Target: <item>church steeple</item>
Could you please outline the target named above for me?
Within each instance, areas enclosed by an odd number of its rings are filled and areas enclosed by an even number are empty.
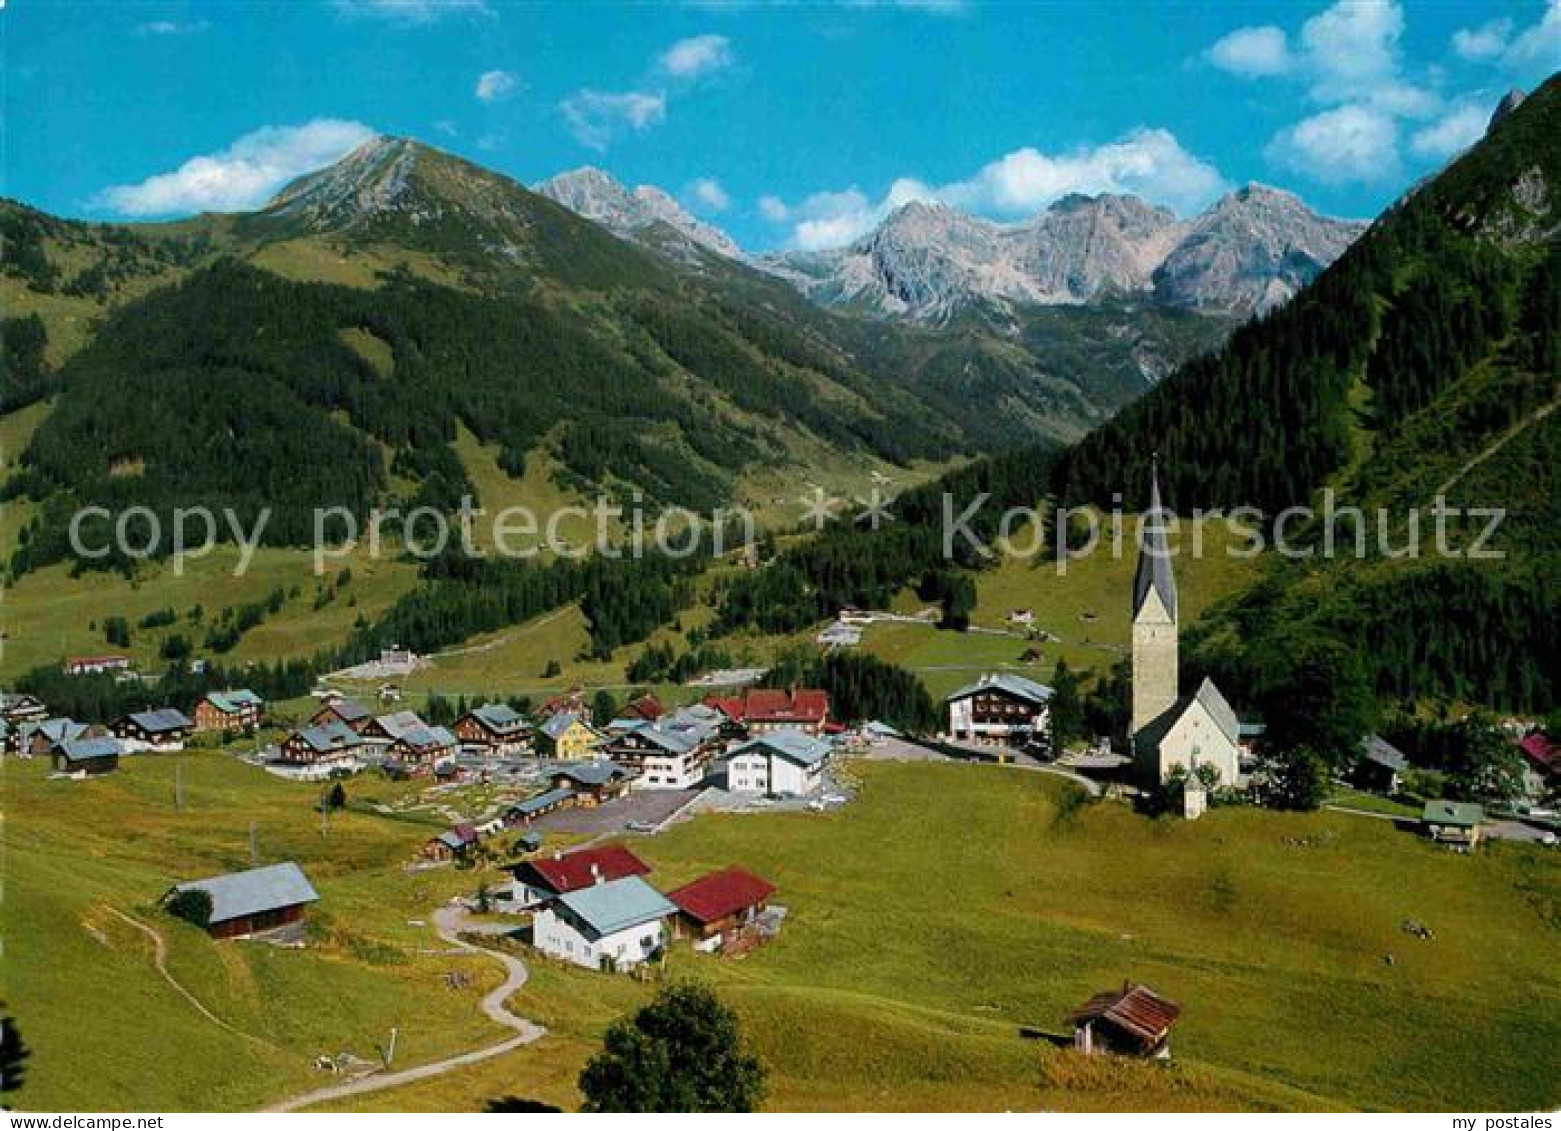
[[[1162,505],[1158,480],[1157,459],[1152,463],[1150,507],[1141,518],[1140,553],[1135,574],[1133,598],[1133,616],[1136,621],[1143,611],[1145,601],[1151,591],[1156,593],[1166,613],[1174,624],[1178,618],[1176,586],[1167,542],[1165,525],[1171,515]]]
[[[1140,517],[1139,557],[1134,578],[1132,600],[1132,734],[1137,734],[1177,704],[1178,695],[1178,601],[1166,530],[1171,514],[1163,506],[1158,482],[1157,459],[1151,474],[1150,508]]]

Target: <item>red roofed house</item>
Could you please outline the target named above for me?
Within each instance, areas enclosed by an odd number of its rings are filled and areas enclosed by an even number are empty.
[[[622,713],[625,718],[637,718],[652,722],[656,721],[666,714],[666,707],[653,695],[648,694],[638,697],[627,704]]]
[[[650,867],[623,845],[606,845],[599,847],[525,861],[510,868],[515,878],[510,902],[518,909],[529,909],[569,892],[630,876],[640,876],[650,873]]]
[[[796,689],[792,691],[773,689],[751,689],[746,692],[741,710],[743,721],[751,734],[756,735],[782,729],[800,729],[815,736],[822,734],[828,720],[829,700],[827,692],[817,689]]]
[[[1561,750],[1542,730],[1534,730],[1520,740],[1518,746],[1525,760],[1524,788],[1526,797],[1535,802],[1542,801],[1550,790],[1561,787]]]
[[[1124,984],[1121,990],[1098,994],[1068,1016],[1075,1028],[1074,1048],[1085,1055],[1109,1053],[1147,1058],[1170,1058],[1170,1030],[1180,1015],[1180,1006],[1144,986]]]
[[[733,866],[707,875],[668,894],[668,899],[679,908],[674,927],[676,935],[687,933],[697,941],[733,935],[752,923],[755,917],[766,908],[768,899],[777,890],[771,883],[740,867]]]

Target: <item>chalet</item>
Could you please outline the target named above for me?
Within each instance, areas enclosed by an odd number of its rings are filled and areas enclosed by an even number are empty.
[[[322,725],[333,721],[344,724],[361,734],[374,717],[369,709],[357,701],[349,698],[336,696],[328,699],[310,719],[312,725]]]
[[[1524,761],[1524,794],[1532,803],[1546,800],[1551,791],[1561,787],[1561,749],[1541,730],[1533,730],[1521,738],[1517,744]]]
[[[319,896],[297,864],[288,862],[177,885],[168,895],[193,890],[204,891],[210,896],[213,908],[206,929],[215,938],[243,937],[301,921],[308,904],[318,901]]]
[[[1180,1006],[1142,985],[1124,985],[1122,990],[1098,994],[1068,1016],[1074,1027],[1074,1048],[1084,1055],[1114,1054],[1144,1058],[1170,1058],[1170,1032],[1181,1013]]]
[[[0,720],[15,728],[21,724],[41,721],[48,717],[48,709],[44,703],[32,695],[21,693],[0,693]]]
[[[454,733],[464,749],[478,751],[491,756],[523,755],[530,752],[533,740],[531,724],[507,704],[486,704],[471,709],[457,720],[454,726]]]
[[[1463,803],[1444,800],[1433,800],[1426,803],[1422,815],[1422,823],[1432,840],[1457,847],[1472,848],[1477,846],[1482,836],[1482,826],[1485,820],[1485,814],[1482,806],[1472,803]]]
[[[421,855],[429,860],[446,861],[464,858],[480,843],[480,837],[477,831],[471,824],[460,823],[430,839],[422,849]]]
[[[630,702],[623,710],[623,715],[628,718],[635,718],[652,723],[667,714],[666,709],[659,699],[653,695],[647,694],[638,697]]]
[[[1033,611],[1027,608],[1016,608],[1011,610],[1008,619],[1010,623],[1020,626],[1028,626],[1033,625],[1035,619]]]
[[[121,740],[126,752],[146,751],[167,752],[181,751],[194,728],[194,722],[176,708],[163,708],[132,713],[122,718],[113,725],[113,733]]]
[[[833,751],[829,743],[800,731],[782,731],[757,737],[731,750],[727,757],[727,789],[736,792],[751,792],[773,795],[805,795],[816,791],[822,784],[824,770]]]
[[[1045,732],[1049,716],[1049,703],[1053,693],[1051,688],[1023,677],[1008,673],[987,674],[975,683],[958,690],[947,697],[950,735],[956,740],[1000,744],[1023,743]]]
[[[652,870],[625,846],[612,844],[523,862],[510,868],[515,880],[511,899],[520,908],[533,907],[563,894],[601,882],[617,880],[629,876],[643,876]]]
[[[68,718],[56,718],[34,723],[25,724],[19,727],[15,743],[17,752],[27,757],[49,757],[65,742],[103,737],[109,734],[108,729],[98,724],[84,724]]]
[[[682,711],[676,714],[611,737],[602,750],[612,761],[637,775],[636,787],[648,789],[687,789],[702,782],[719,747],[719,734],[714,719],[704,714]]]
[[[763,910],[776,889],[771,883],[740,867],[733,866],[705,876],[669,893],[667,897],[677,908],[674,930],[676,934],[687,934],[697,941],[731,937],[750,925]]]
[[[208,693],[195,707],[195,729],[202,732],[251,732],[260,725],[265,701],[248,688]]]
[[[552,784],[555,789],[566,789],[573,792],[576,806],[591,807],[620,796],[630,789],[634,776],[631,771],[609,760],[591,761],[560,767],[552,776]]]
[[[571,712],[560,712],[548,716],[537,731],[537,750],[539,756],[559,760],[580,760],[594,758],[602,737],[589,723],[584,716]]]
[[[454,757],[458,745],[455,736],[446,728],[425,723],[415,712],[402,711],[375,717],[363,726],[361,733],[366,743],[384,753],[388,762],[394,762],[413,775],[425,774],[435,769],[438,764]]]
[[[589,724],[593,721],[591,709],[582,690],[576,687],[552,697],[545,701],[537,713],[539,718],[545,719],[558,714],[569,714],[579,717]]]
[[[771,689],[749,689],[744,696],[741,720],[750,734],[755,735],[786,729],[799,729],[816,736],[823,733],[828,720],[829,700],[827,692],[817,689],[795,689],[791,691]]]
[[[1399,792],[1402,784],[1401,775],[1408,767],[1408,762],[1403,753],[1378,735],[1372,733],[1363,740],[1357,761],[1351,770],[1350,777],[1353,784],[1362,789],[1391,796]]]
[[[575,795],[573,790],[566,788],[555,788],[508,806],[505,815],[505,822],[510,825],[526,825],[543,816],[574,804]]]
[[[68,739],[58,744],[52,752],[52,765],[56,772],[97,776],[117,769],[121,752],[120,742],[111,736],[90,737]]]
[[[76,676],[128,671],[131,667],[130,658],[122,655],[101,655],[99,656],[83,656],[67,658],[62,664],[62,672],[68,676]]]
[[[626,970],[656,956],[667,943],[667,920],[677,913],[677,908],[639,876],[633,875],[614,880],[606,880],[563,894],[543,905],[533,916],[533,945],[543,953],[583,967],[611,972]]]
[[[279,761],[295,765],[347,765],[355,762],[363,749],[363,739],[351,727],[339,721],[331,721],[294,731],[285,738],[278,748]]]

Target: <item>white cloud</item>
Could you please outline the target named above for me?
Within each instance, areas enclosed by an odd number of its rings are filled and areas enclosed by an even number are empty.
[[[1208,58],[1215,66],[1232,73],[1247,76],[1271,76],[1287,73],[1297,64],[1290,52],[1284,30],[1273,26],[1239,28],[1216,41],[1207,51]]]
[[[689,186],[688,195],[706,208],[715,211],[724,211],[731,205],[731,198],[719,181],[713,178],[702,178],[695,181]]]
[[[844,245],[873,227],[897,207],[914,200],[945,203],[980,214],[1008,219],[1035,213],[1067,194],[1132,193],[1185,213],[1200,209],[1229,187],[1216,168],[1183,149],[1175,137],[1167,130],[1140,128],[1111,143],[1050,156],[1030,147],[1015,150],[979,169],[969,178],[934,187],[912,177],[899,177],[882,198],[875,201],[855,187],[842,191],[817,193],[792,206],[770,195],[759,200],[761,214],[772,223],[792,223],[790,243],[807,251]]]
[[[1410,149],[1415,155],[1430,159],[1444,160],[1461,152],[1483,136],[1490,117],[1490,108],[1471,105],[1463,105],[1452,110],[1438,121],[1415,132],[1410,141]]]
[[[593,149],[604,150],[621,130],[626,128],[634,132],[640,132],[665,120],[666,112],[666,97],[664,93],[643,91],[609,92],[586,88],[578,91],[562,101],[558,106],[578,141]]]
[[[1504,67],[1520,74],[1532,74],[1536,77],[1546,77],[1557,69],[1557,61],[1561,59],[1561,0],[1549,0],[1544,14],[1539,22],[1516,37],[1502,57]]]
[[[1348,104],[1316,114],[1280,132],[1267,146],[1266,157],[1275,164],[1329,184],[1352,182],[1376,183],[1399,177],[1398,142],[1398,124],[1392,114],[1366,104]]]
[[[486,0],[334,0],[337,10],[348,16],[379,18],[408,25],[425,24],[445,16],[463,13],[491,16],[492,10]]]
[[[157,36],[174,36],[197,33],[205,30],[211,25],[205,20],[186,21],[164,20],[154,20],[138,24],[135,29],[138,34]]]
[[[1511,35],[1513,24],[1511,18],[1498,18],[1475,28],[1467,28],[1456,31],[1452,38],[1453,50],[1462,58],[1472,61],[1485,61],[1499,57],[1506,49]]]
[[[731,65],[733,58],[729,40],[723,35],[707,34],[681,40],[675,43],[662,54],[659,61],[661,68],[669,74],[681,78],[693,79],[725,68]]]
[[[200,211],[238,211],[259,206],[292,178],[330,164],[376,135],[374,130],[358,122],[333,119],[317,119],[298,126],[268,126],[243,135],[223,151],[191,158],[176,170],[155,175],[135,184],[112,186],[99,193],[92,203],[122,215],[143,217],[185,214]]]
[[[492,103],[503,99],[516,91],[520,85],[518,77],[514,73],[504,70],[491,70],[479,75],[473,93],[478,100],[487,103]]]
[[[1330,102],[1372,96],[1381,86],[1397,83],[1399,64],[1399,43],[1404,27],[1403,12],[1396,0],[1342,0],[1302,24],[1301,39],[1305,60],[1313,75],[1313,96]]]

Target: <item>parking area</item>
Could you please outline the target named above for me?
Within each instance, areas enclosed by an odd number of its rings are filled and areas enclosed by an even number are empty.
[[[647,831],[658,827],[701,794],[699,789],[682,790],[640,790],[591,808],[569,808],[545,815],[526,827],[530,830],[545,833],[562,833],[591,836]]]

